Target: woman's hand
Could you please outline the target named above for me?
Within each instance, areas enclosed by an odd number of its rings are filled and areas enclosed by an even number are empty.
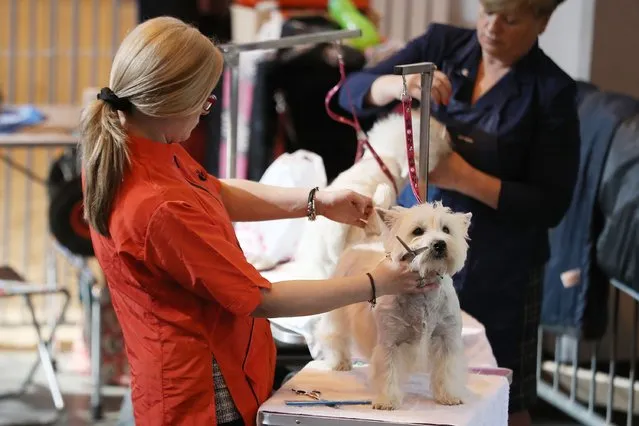
[[[373,210],[373,206],[371,198],[362,195],[350,190],[339,190],[337,191],[317,191],[315,197],[315,201],[317,214],[321,215],[331,220],[345,224],[358,226],[363,228],[366,224],[368,218]]]
[[[433,75],[431,90],[431,97],[434,103],[447,105],[452,93],[452,86],[449,79],[443,72],[436,70]],[[408,76],[406,80],[408,92],[411,97],[417,99],[421,99],[421,74],[413,74]]]
[[[403,91],[403,81],[402,76],[394,75],[382,75],[374,81],[366,98],[366,102],[370,105],[377,106],[384,106],[393,101],[401,100],[401,96]],[[447,105],[452,94],[452,86],[450,81],[446,75],[440,71],[434,71],[431,89],[431,99],[437,104],[443,104]],[[421,100],[421,74],[413,74],[406,77],[406,83],[408,92],[411,97],[416,99]]]
[[[398,294],[407,294],[422,293],[428,290],[425,287],[418,288],[420,277],[418,272],[410,270],[408,262],[395,263],[386,257],[371,273],[375,282],[376,288],[376,296]]]
[[[453,152],[449,155],[440,159],[439,160],[437,166],[429,174],[429,184],[432,184],[442,189],[453,190],[459,191],[460,187],[469,174],[471,167],[458,153]]]

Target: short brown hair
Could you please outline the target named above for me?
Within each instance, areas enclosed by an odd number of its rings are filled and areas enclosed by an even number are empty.
[[[558,6],[564,0],[480,0],[485,10],[491,13],[499,13],[514,10],[521,8],[526,8],[532,11],[536,16],[550,17]]]

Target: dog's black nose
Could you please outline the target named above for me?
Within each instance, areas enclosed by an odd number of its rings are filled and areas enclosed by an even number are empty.
[[[445,241],[441,240],[436,240],[433,245],[433,249],[436,255],[440,256],[444,254],[445,254],[447,246]]]

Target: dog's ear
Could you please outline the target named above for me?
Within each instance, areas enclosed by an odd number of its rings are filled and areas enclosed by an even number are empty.
[[[388,229],[392,228],[400,214],[399,210],[391,209],[385,209],[377,207],[376,206],[375,210],[381,221]]]
[[[469,213],[456,213],[457,217],[458,215],[463,226],[464,233],[467,237],[468,236],[468,232],[471,222],[472,216],[472,212],[467,212]]]

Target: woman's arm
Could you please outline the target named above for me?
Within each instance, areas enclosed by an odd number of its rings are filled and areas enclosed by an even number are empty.
[[[310,189],[277,187],[245,180],[234,179],[220,182],[220,190],[224,204],[232,221],[261,221],[304,217],[308,212],[308,204]],[[365,226],[366,220],[372,211],[372,200],[360,194],[347,190],[337,191],[316,191],[314,196],[315,212],[317,216],[324,216],[329,219],[338,222],[361,227]]]
[[[379,114],[392,108],[401,90],[402,80],[400,76],[394,75],[394,67],[398,65],[428,61],[434,62],[439,67],[440,57],[442,56],[444,27],[440,24],[431,24],[425,34],[412,40],[401,50],[375,66],[350,74],[339,92],[339,105],[345,110],[360,116],[367,116]]]
[[[452,154],[439,165],[429,176],[432,184],[447,189],[451,189],[473,198],[495,209],[508,220],[540,224],[549,228],[556,226],[561,220],[570,204],[578,172],[580,143],[579,122],[576,105],[576,86],[572,84],[561,91],[541,113],[538,125],[538,135],[531,151],[528,167],[528,178],[525,182],[513,181],[504,181],[474,168],[456,153]]]
[[[147,268],[170,276],[176,283],[203,298],[214,300],[226,309],[236,315],[250,315],[272,317],[309,315],[330,310],[342,306],[371,299],[373,290],[366,275],[326,280],[287,281],[271,284],[247,261],[238,245],[227,238],[222,227],[216,224],[200,210],[183,202],[173,201],[164,203],[157,208],[148,224],[145,240],[143,258]],[[389,262],[382,262],[372,273],[375,280],[376,296],[400,292],[420,292],[416,287],[418,275],[402,265],[395,266]]]
[[[304,217],[307,212],[307,205],[310,188],[289,188],[266,185],[257,182],[239,179],[225,179],[220,181],[221,185],[220,191],[222,199],[232,221],[242,222],[271,220]],[[322,209],[318,202],[316,208]],[[319,214],[324,213],[318,210]]]
[[[258,317],[274,318],[281,317],[292,317],[318,314],[351,304],[372,299],[372,289],[367,275],[356,276],[323,280],[303,280],[285,281],[273,283],[271,289],[262,291],[262,300],[251,315]],[[376,296],[380,297],[382,288],[380,280],[376,278]]]
[[[580,130],[576,99],[576,84],[572,82],[551,99],[548,105],[542,105],[539,119],[536,140],[529,156],[528,167],[528,178],[525,182],[513,181],[502,181],[497,210],[504,216],[513,220],[540,224],[550,228],[559,224],[570,205],[578,174],[580,158]]]

